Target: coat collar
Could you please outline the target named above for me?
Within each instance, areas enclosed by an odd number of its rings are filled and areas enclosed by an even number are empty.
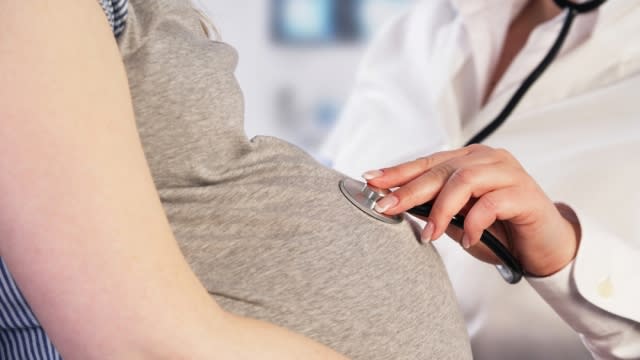
[[[513,114],[513,121],[517,121],[518,114],[526,113],[542,106],[547,106],[601,88],[611,85],[640,72],[640,41],[634,41],[620,36],[620,34],[640,34],[640,3],[632,0],[609,0],[599,10],[598,20],[590,38],[572,51],[556,59],[544,74],[528,92]],[[470,137],[488,124],[513,94],[505,93],[492,99],[477,115],[463,131],[462,138]]]

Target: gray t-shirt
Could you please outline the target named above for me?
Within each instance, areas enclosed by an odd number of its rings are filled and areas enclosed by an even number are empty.
[[[119,40],[130,83],[139,131],[148,161],[167,214],[182,250],[192,268],[217,302],[230,312],[269,321],[305,335],[355,359],[470,359],[471,355],[466,331],[443,266],[433,247],[420,245],[410,224],[387,225],[366,216],[344,199],[338,188],[341,175],[320,165],[299,149],[278,139],[267,137],[247,139],[243,126],[243,98],[234,77],[237,55],[231,47],[206,37],[197,14],[186,0],[132,0],[127,28]]]

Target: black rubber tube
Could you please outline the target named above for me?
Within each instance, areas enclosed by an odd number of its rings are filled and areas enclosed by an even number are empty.
[[[507,271],[506,275],[503,269],[501,273],[504,279],[508,282],[512,284],[518,283],[524,275],[524,272],[521,264],[497,238],[488,231],[485,230],[481,237],[481,241],[497,256],[508,271]],[[408,212],[413,215],[425,217],[428,217],[431,211],[433,203],[429,202],[411,209]],[[457,215],[452,219],[451,224],[461,229],[464,229],[464,221],[465,219],[463,215]]]
[[[577,13],[577,10],[569,9],[567,13],[563,26],[553,45],[543,59],[538,65],[523,82],[509,101],[495,119],[488,125],[469,140],[465,145],[477,144],[483,142],[501,126],[505,123],[508,118],[532,86],[541,76],[553,61],[561,49],[566,39]]]

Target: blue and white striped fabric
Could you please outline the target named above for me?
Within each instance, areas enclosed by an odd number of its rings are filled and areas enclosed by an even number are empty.
[[[43,360],[56,359],[61,359],[61,357],[47,337],[14,281],[4,261],[0,257],[0,358],[8,360],[27,359]]]
[[[45,333],[19,289],[4,261],[0,257],[0,359],[5,360],[57,360],[62,358]],[[128,0],[99,0],[113,30],[115,36],[120,35],[124,30],[126,23]]]
[[[102,7],[113,30],[116,37],[120,35],[124,30],[126,23],[128,8],[128,0],[99,0]]]

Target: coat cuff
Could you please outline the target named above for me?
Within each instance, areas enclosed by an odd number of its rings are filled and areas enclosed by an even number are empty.
[[[640,306],[640,289],[637,284],[637,277],[640,272],[640,252],[636,246],[621,239],[599,227],[596,223],[581,216],[582,238],[576,259],[560,271],[552,276],[539,278],[532,277],[526,278],[530,284],[543,298],[576,332],[580,333],[587,346],[597,358],[618,358],[627,359],[640,357]]]

